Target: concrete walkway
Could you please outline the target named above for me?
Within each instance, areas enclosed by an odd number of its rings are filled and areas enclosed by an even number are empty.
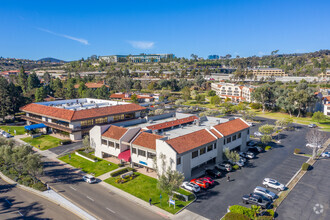
[[[121,169],[126,168],[124,167],[118,167],[117,169],[110,171],[97,177],[99,179],[103,181],[104,180],[110,177],[111,173],[115,172]]]

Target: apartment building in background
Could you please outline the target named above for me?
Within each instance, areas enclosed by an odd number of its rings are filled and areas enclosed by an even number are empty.
[[[199,117],[195,115],[176,113],[175,118],[169,118],[156,121],[139,124],[135,126],[121,127],[115,125],[95,126],[90,132],[90,139],[92,147],[95,148],[95,155],[102,158],[109,157],[115,157],[130,163],[135,166],[151,169],[155,169],[154,160],[155,156],[158,167],[162,167],[162,158],[164,154],[166,167],[183,173],[186,179],[196,176],[204,172],[205,166],[213,165],[224,161],[224,153],[225,149],[241,151],[246,151],[247,147],[246,143],[249,141],[250,127],[243,119],[239,118],[228,119],[211,117]]]
[[[87,98],[77,99],[42,102],[29,104],[19,109],[27,114],[20,117],[27,121],[27,125],[36,124],[44,124],[46,127],[44,131],[48,133],[52,132],[56,133],[60,133],[67,136],[72,140],[81,140],[84,135],[89,134],[90,129],[96,125],[100,125],[109,124],[122,121],[130,120],[145,116],[145,108],[139,105],[123,102]]]
[[[231,83],[212,83],[211,85],[211,89],[214,90],[219,97],[224,99],[229,98],[233,101],[235,102],[239,102],[243,101],[250,102],[252,101],[251,96],[252,90],[253,92],[254,87],[250,86],[243,86]]]
[[[138,55],[120,55],[100,56],[99,58],[100,60],[105,61],[108,63],[126,62],[129,61],[133,63],[149,63],[160,62],[163,58],[164,60],[168,59],[172,59],[175,57],[174,54],[142,54]]]
[[[287,76],[289,75],[285,73],[284,70],[277,68],[248,68],[248,71],[253,72],[251,73],[255,76],[270,77],[280,77]]]

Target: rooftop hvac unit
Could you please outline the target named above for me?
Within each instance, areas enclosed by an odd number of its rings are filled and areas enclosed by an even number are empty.
[[[216,123],[219,124],[221,123],[220,120],[216,120]]]

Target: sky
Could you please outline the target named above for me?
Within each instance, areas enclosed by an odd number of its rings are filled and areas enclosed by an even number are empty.
[[[38,59],[46,57],[52,57],[68,61],[86,58],[92,55],[121,55],[147,53],[172,53],[179,57],[185,57],[189,58],[192,53],[205,58],[213,53],[222,56],[228,54],[244,57],[256,55],[260,56],[269,54],[274,50],[279,50],[279,53],[294,53],[311,52],[323,49],[330,49],[330,0],[324,0],[192,0],[153,0],[133,1],[129,0],[87,1],[81,0],[31,1],[10,1],[0,0],[0,56],[31,59]]]

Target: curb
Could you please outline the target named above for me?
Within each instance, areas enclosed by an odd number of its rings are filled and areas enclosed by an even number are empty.
[[[75,210],[72,209],[66,205],[64,205],[60,203],[53,199],[46,196],[40,192],[34,189],[20,184],[14,181],[8,177],[6,176],[1,172],[0,173],[0,177],[6,182],[13,185],[17,186],[17,187],[26,191],[34,194],[38,196],[48,200],[48,201],[52,202],[57,205],[64,208],[69,211],[76,215],[78,217],[82,219],[87,219],[83,215]]]

